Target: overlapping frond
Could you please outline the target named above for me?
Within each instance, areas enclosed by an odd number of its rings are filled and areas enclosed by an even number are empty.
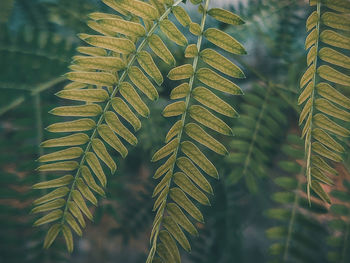
[[[260,86],[256,86],[251,90],[246,93],[239,118],[233,129],[235,136],[230,144],[230,154],[226,157],[227,162],[233,164],[234,166],[228,179],[230,184],[236,183],[243,177],[249,190],[254,193],[258,191],[257,180],[265,176],[269,165],[272,161],[268,157],[268,152],[273,152],[278,144],[277,138],[279,138],[283,127],[288,123],[283,112],[285,108],[284,102],[274,95],[273,87],[269,85],[268,87]]]
[[[322,262],[325,256],[322,252],[322,241],[327,233],[325,229],[321,224],[318,217],[328,212],[327,208],[321,204],[315,203],[309,208],[307,197],[302,190],[305,186],[303,174],[305,169],[302,164],[304,155],[302,140],[295,135],[289,135],[287,141],[289,142],[281,149],[288,158],[279,162],[279,166],[286,175],[277,177],[274,180],[275,184],[282,188],[281,191],[275,192],[272,196],[272,200],[279,205],[266,211],[265,215],[269,218],[277,221],[277,223],[266,231],[267,237],[273,242],[269,249],[272,258],[271,262]]]
[[[184,45],[187,41],[167,17],[171,12],[173,7],[178,5],[181,1],[167,1],[166,5],[161,1],[155,0],[150,3],[134,0],[102,0],[118,14],[92,13],[88,26],[98,33],[93,35],[83,34],[78,35],[88,46],[77,47],[81,55],[73,57],[72,71],[65,75],[72,81],[56,94],[60,98],[80,102],[72,106],[57,107],[51,111],[52,115],[69,117],[68,121],[55,123],[47,127],[48,132],[63,133],[62,137],[50,139],[42,143],[42,147],[58,149],[40,157],[39,161],[45,163],[37,168],[41,172],[60,172],[60,177],[33,185],[34,189],[50,189],[49,193],[34,201],[33,213],[44,213],[46,214],[35,222],[35,226],[52,223],[45,240],[44,247],[49,247],[61,231],[69,251],[73,250],[72,229],[77,235],[82,235],[82,230],[85,226],[85,216],[92,221],[92,214],[87,203],[98,205],[96,195],[105,196],[104,189],[107,183],[105,167],[113,174],[118,167],[107,148],[112,148],[124,158],[128,153],[126,144],[137,145],[137,138],[133,133],[141,128],[141,122],[138,115],[145,117],[149,116],[149,110],[144,101],[143,97],[153,100],[158,99],[158,92],[153,83],[160,85],[164,79],[146,46],[157,56],[168,64],[175,65],[175,59],[156,32],[159,29],[171,40],[178,44]]]
[[[209,0],[198,7],[203,16],[200,25],[194,23],[183,8],[177,7],[174,15],[183,26],[189,27],[191,33],[198,36],[197,43],[188,45],[185,52],[185,56],[193,59],[193,63],[179,66],[171,70],[167,76],[172,80],[181,80],[180,84],[172,90],[170,98],[175,101],[165,107],[163,113],[164,117],[175,117],[179,118],[170,129],[165,140],[166,145],[156,152],[152,158],[153,162],[168,158],[156,171],[153,178],[161,180],[154,189],[153,195],[156,199],[153,209],[156,213],[150,239],[151,247],[147,262],[181,262],[178,244],[187,251],[192,250],[186,233],[196,236],[198,232],[192,221],[204,222],[203,216],[196,204],[210,205],[207,194],[213,194],[212,188],[204,173],[213,178],[218,179],[219,177],[217,170],[201,149],[207,148],[220,155],[226,155],[227,151],[224,145],[207,132],[208,129],[223,135],[232,135],[232,129],[222,120],[224,116],[233,118],[237,116],[236,110],[214,93],[218,91],[234,95],[243,95],[241,89],[224,75],[236,78],[244,78],[244,74],[235,64],[213,49],[203,49],[202,42],[204,38],[219,48],[235,54],[245,54],[246,52],[241,44],[231,36],[215,28],[205,29],[207,14],[220,21],[234,25],[244,23],[241,19],[233,13],[220,9],[215,8],[208,10]],[[203,61],[206,65],[199,69],[199,61]],[[203,1],[192,1],[192,3],[199,4]]]
[[[327,244],[329,245],[330,249],[328,253],[328,260],[331,262],[344,263],[349,261],[350,259],[349,247],[350,243],[350,209],[349,205],[350,199],[350,186],[349,177],[350,175],[345,166],[340,167],[339,175],[344,178],[342,178],[342,185],[336,190],[332,190],[330,194],[333,203],[330,209],[331,219],[328,224],[331,229],[331,234],[327,240]]]
[[[322,189],[321,183],[332,184],[328,176],[328,165],[326,160],[337,162],[341,162],[344,149],[338,138],[349,137],[350,131],[344,127],[344,122],[350,122],[350,99],[341,93],[343,87],[350,85],[350,78],[347,70],[350,68],[350,59],[346,53],[350,48],[350,39],[348,36],[350,21],[349,17],[350,9],[350,3],[346,1],[311,0],[309,5],[316,6],[317,10],[312,13],[307,20],[306,27],[309,33],[306,39],[305,48],[309,50],[307,58],[308,68],[300,81],[300,85],[302,92],[299,98],[299,104],[303,104],[300,116],[299,123],[303,125],[302,135],[305,139],[306,158],[307,162],[306,173],[308,185],[307,191],[310,197],[310,187],[325,201],[330,202],[329,198]]]

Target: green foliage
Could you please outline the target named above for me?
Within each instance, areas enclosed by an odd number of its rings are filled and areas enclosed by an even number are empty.
[[[320,215],[324,215],[328,212],[326,207],[317,203],[313,202],[311,208],[308,204],[308,202],[303,192],[303,178],[299,176],[304,173],[304,168],[299,164],[303,158],[303,146],[301,140],[295,135],[289,135],[287,141],[288,143],[281,149],[288,158],[278,163],[280,168],[286,175],[276,177],[273,182],[283,189],[274,193],[270,198],[278,205],[266,211],[265,215],[278,223],[266,231],[266,236],[273,241],[268,251],[274,259],[270,262],[321,262],[326,257],[322,252],[322,243],[317,241],[323,240],[327,233],[320,222],[321,218]]]
[[[272,85],[266,86],[255,86],[249,93],[244,96],[244,101],[240,111],[241,113],[240,117],[234,125],[233,132],[236,135],[230,144],[232,150],[225,160],[233,166],[232,171],[228,179],[230,183],[235,184],[243,177],[248,188],[253,193],[257,193],[259,186],[257,180],[262,177],[268,177],[267,173],[271,160],[267,156],[268,153],[274,154],[279,143],[279,141],[275,139],[281,136],[282,129],[287,123],[284,112],[285,104],[276,96]]]
[[[350,116],[349,110],[350,100],[341,93],[342,87],[350,85],[350,77],[341,72],[342,68],[349,69],[349,57],[343,53],[349,49],[349,39],[346,34],[350,30],[349,25],[349,18],[346,14],[350,9],[350,3],[339,1],[310,1],[310,6],[316,6],[316,10],[307,18],[306,27],[309,33],[306,39],[305,48],[309,49],[307,59],[308,68],[300,81],[300,85],[302,92],[299,98],[299,104],[304,104],[303,109],[300,115],[299,123],[303,125],[302,137],[305,138],[305,147],[307,164],[306,169],[306,175],[308,184],[307,191],[310,197],[310,187],[326,202],[330,202],[330,199],[322,187],[320,183],[329,184],[333,183],[326,173],[329,172],[328,165],[325,160],[326,159],[336,162],[341,162],[342,158],[341,154],[345,151],[343,146],[335,137],[348,137],[350,133],[344,126],[344,122],[350,122]]]
[[[333,204],[330,210],[332,217],[329,223],[332,233],[327,239],[327,243],[331,249],[328,253],[328,260],[331,262],[347,262],[350,257],[348,246],[349,248],[349,239],[350,223],[349,218],[350,212],[348,204],[350,199],[350,184],[348,180],[348,172],[345,167],[341,167],[341,176],[344,176],[342,182],[342,188],[339,190],[333,190],[330,194],[332,198]]]

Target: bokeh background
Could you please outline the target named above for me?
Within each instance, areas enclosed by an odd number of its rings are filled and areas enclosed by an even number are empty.
[[[160,113],[168,101],[172,84],[166,81],[160,88],[160,101],[150,104],[151,114],[149,119],[143,120],[142,129],[138,132],[139,144],[130,150],[127,159],[116,157],[119,168],[115,175],[109,177],[107,198],[100,201],[100,206],[94,210],[94,222],[88,224],[82,238],[75,237],[75,251],[70,256],[65,250],[64,243],[59,239],[49,251],[41,249],[46,228],[32,228],[35,216],[30,215],[31,202],[43,193],[31,190],[31,185],[52,175],[35,173],[36,159],[44,152],[38,145],[50,136],[44,128],[58,119],[46,112],[63,102],[53,95],[67,83],[63,76],[68,70],[72,56],[76,54],[75,48],[82,44],[76,35],[81,32],[91,32],[86,23],[89,13],[98,11],[113,12],[99,0],[0,0],[0,262],[66,262],[85,263],[96,262],[135,263],[144,262],[148,249],[148,239],[153,216],[151,196],[155,182],[151,177],[157,166],[150,162],[151,156],[163,143],[163,139],[170,125]],[[305,22],[311,10],[306,0],[214,0],[212,5],[224,7],[240,15],[247,23],[236,28],[208,19],[209,26],[216,26],[234,36],[245,45],[249,55],[242,57],[228,57],[242,67],[248,78],[237,83],[246,91],[246,98],[227,98],[241,113],[241,119],[231,121],[230,125],[236,129],[237,137],[221,139],[230,147],[231,154],[226,158],[215,157],[214,161],[221,175],[221,181],[213,182],[215,195],[211,200],[212,206],[204,209],[206,225],[197,224],[201,236],[192,239],[193,249],[190,254],[184,254],[184,262],[219,263],[240,262],[282,262],[272,261],[276,236],[271,229],[281,223],[268,216],[270,209],[278,208],[283,198],[275,195],[281,190],[274,180],[280,176],[293,177],[299,173],[303,155],[302,144],[296,137],[299,133],[297,117],[300,110],[296,103],[299,92],[298,82],[306,66],[304,43],[306,35]],[[333,233],[326,223],[334,217],[328,214],[329,207],[315,205],[310,213],[317,213],[309,219],[309,211],[301,212],[303,221],[296,228],[295,259],[287,262],[327,262],[327,254],[332,251],[327,241]],[[346,157],[346,163],[335,168],[339,171],[335,188],[341,191],[347,191],[342,182],[350,177],[345,167],[350,163]],[[184,60],[183,49],[169,42],[179,64]],[[200,19],[196,8],[190,10],[191,18],[196,22]],[[295,155],[288,155],[291,143],[293,147]],[[293,206],[287,203],[285,211],[292,211]],[[161,65],[164,76],[168,69]],[[238,156],[246,156],[244,164]],[[190,41],[194,37],[186,33]],[[347,217],[341,217],[349,224]],[[300,175],[298,181],[303,182]]]

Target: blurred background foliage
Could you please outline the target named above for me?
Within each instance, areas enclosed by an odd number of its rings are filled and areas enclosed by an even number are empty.
[[[331,193],[334,203],[331,208],[315,200],[311,209],[305,200],[305,184],[303,174],[303,144],[299,138],[297,97],[299,93],[298,83],[307,63],[304,48],[306,18],[310,12],[306,0],[216,0],[215,6],[224,6],[242,17],[247,23],[242,27],[233,27],[222,24],[216,25],[244,43],[249,55],[245,57],[228,57],[239,63],[248,77],[238,84],[244,88],[245,96],[241,98],[226,98],[239,109],[240,118],[230,122],[236,135],[226,141],[231,153],[224,159],[218,157],[215,161],[221,175],[221,180],[213,183],[215,195],[211,201],[212,206],[205,210],[206,225],[197,225],[201,236],[192,240],[193,250],[189,255],[184,255],[184,262],[217,263],[240,262],[350,262],[350,193],[349,156],[344,156],[344,163],[335,167],[339,175],[335,180],[336,184]],[[150,178],[156,167],[150,163],[151,156],[161,144],[170,124],[160,114],[162,109],[168,102],[171,84],[165,81],[160,90],[160,99],[157,103],[150,105],[151,117],[143,122],[143,129],[138,133],[139,145],[130,151],[128,158],[118,159],[119,169],[109,180],[107,198],[100,201],[101,205],[96,209],[94,222],[88,225],[82,239],[76,238],[76,249],[72,255],[68,255],[62,242],[58,242],[49,250],[41,250],[45,229],[32,229],[31,202],[41,193],[31,190],[30,185],[52,175],[35,173],[36,160],[43,150],[39,148],[40,142],[48,138],[44,128],[57,120],[46,112],[61,103],[54,94],[66,84],[63,75],[67,70],[76,47],[82,44],[75,35],[91,30],[85,25],[90,12],[111,11],[98,0],[0,0],[0,6],[0,196],[0,262],[106,262],[143,262],[147,253],[153,202],[151,195],[155,183]],[[178,61],[184,60],[183,49],[173,46]],[[349,140],[343,143],[349,149]]]

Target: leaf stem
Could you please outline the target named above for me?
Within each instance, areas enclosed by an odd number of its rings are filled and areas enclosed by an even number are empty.
[[[183,132],[184,130],[187,113],[189,107],[191,95],[191,91],[192,91],[195,78],[195,75],[198,64],[199,58],[199,54],[201,47],[207,12],[210,0],[206,0],[202,16],[200,28],[201,28],[201,33],[197,40],[197,45],[196,43],[198,53],[197,54],[193,61],[192,67],[194,72],[189,81],[189,92],[185,100],[185,110],[181,118],[182,125],[180,130],[177,136],[178,142],[179,143],[173,154],[175,157],[174,163],[170,169],[173,173],[175,166],[176,160],[178,155]],[[157,228],[155,233],[153,239],[151,250],[147,259],[147,263],[153,259],[155,251],[156,251],[158,235],[161,227],[161,222]],[[172,181],[170,177],[166,187],[169,189]],[[164,214],[165,206],[159,209],[162,209],[161,213],[163,218]],[[168,198],[169,192],[168,192],[163,201],[166,203]]]

